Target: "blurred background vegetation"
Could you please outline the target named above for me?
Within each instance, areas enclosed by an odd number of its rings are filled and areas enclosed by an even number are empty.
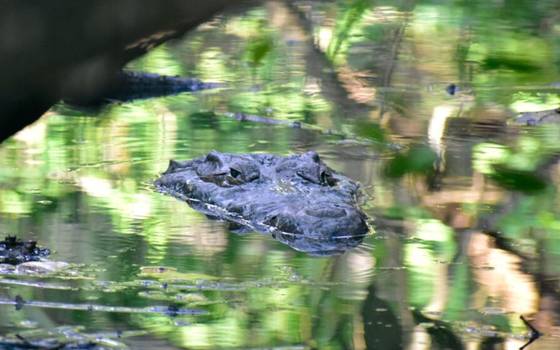
[[[124,306],[176,304],[208,310],[204,316],[139,315],[22,308],[0,305],[0,333],[68,324],[85,326],[88,330],[141,329],[149,334],[133,343],[132,348],[161,347],[199,349],[233,348],[356,349],[510,349],[522,347],[527,329],[518,317],[527,314],[545,335],[528,349],[556,349],[560,335],[560,204],[558,190],[559,126],[549,125],[529,129],[510,125],[509,120],[519,112],[555,108],[559,103],[560,7],[553,1],[410,1],[339,0],[335,1],[266,1],[215,17],[184,37],[163,43],[126,66],[129,70],[191,77],[224,84],[221,89],[90,107],[56,104],[39,120],[0,145],[0,233],[32,238],[55,250],[52,259],[89,266],[72,280],[54,276],[32,278],[71,285],[72,291],[9,285],[8,279],[30,280],[30,276],[0,276],[0,297]],[[310,257],[258,233],[238,235],[229,232],[227,223],[212,221],[181,202],[154,192],[151,183],[172,159],[189,159],[215,150],[239,153],[262,152],[286,155],[315,149],[328,165],[363,184],[364,208],[376,230],[357,248],[333,257]],[[244,113],[303,123],[303,129],[234,120],[227,113]],[[456,93],[448,94],[450,83],[456,85]],[[149,266],[166,266],[150,271]]]

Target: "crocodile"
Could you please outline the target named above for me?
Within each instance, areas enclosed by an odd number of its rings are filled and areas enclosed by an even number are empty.
[[[145,72],[123,71],[118,74],[117,83],[105,98],[122,101],[126,101],[178,94],[182,92],[192,92],[219,87],[220,85],[216,83],[206,83],[194,78],[189,78],[177,76],[168,76]]]
[[[556,109],[527,112],[522,113],[514,119],[514,123],[517,124],[532,126],[544,124],[556,124],[560,123],[560,108],[554,108]]]
[[[329,168],[314,151],[285,157],[271,154],[231,154],[212,151],[205,156],[182,162],[171,160],[167,169],[155,182],[155,188],[159,191],[185,201],[192,207],[210,217],[230,222],[236,233],[252,231],[270,234],[275,239],[297,250],[313,255],[328,255],[340,253],[358,245],[369,232],[367,217],[358,207],[361,195],[359,184]]]
[[[37,246],[37,242],[32,240],[23,241],[13,236],[6,236],[4,241],[0,241],[0,264],[18,265],[23,263],[30,262],[39,261],[50,254],[50,250],[48,249]]]
[[[185,92],[194,92],[223,86],[218,83],[206,82],[193,78],[178,76],[161,75],[153,73],[125,70],[115,72],[109,80],[109,77],[99,89],[90,95],[73,95],[73,92],[68,92],[62,99],[67,103],[77,106],[91,106],[102,105],[113,102],[127,102],[136,100],[167,96],[179,94]]]

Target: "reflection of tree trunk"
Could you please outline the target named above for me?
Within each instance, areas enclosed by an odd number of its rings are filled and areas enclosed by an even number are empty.
[[[398,57],[399,48],[407,26],[408,24],[408,19],[405,20],[399,27],[396,31],[395,34],[392,47],[390,60],[389,61],[389,65],[384,73],[382,84],[383,90],[380,104],[379,119],[383,122],[383,116],[385,112],[385,92],[390,85],[393,72],[397,63]]]
[[[284,16],[289,23],[291,27],[297,29],[302,42],[305,46],[304,50],[304,59],[307,75],[316,78],[321,84],[322,93],[328,101],[332,101],[343,110],[349,114],[356,113],[364,113],[372,108],[368,104],[362,103],[349,98],[350,92],[346,90],[336,69],[326,56],[317,46],[314,41],[313,34],[313,25],[308,17],[290,0],[286,0],[282,3],[273,3],[277,14]]]
[[[383,125],[385,121],[383,117],[385,110],[385,98],[386,100],[385,92],[390,85],[392,76],[395,69],[398,58],[399,51],[409,20],[409,16],[406,16],[403,22],[396,31],[394,35],[394,39],[392,41],[392,46],[391,53],[389,61],[389,66],[387,67],[383,76],[382,87],[384,88],[382,94],[380,98],[381,102],[380,104],[379,119]],[[412,0],[406,2],[403,11],[411,12],[414,7],[414,1]]]
[[[414,325],[409,303],[408,278],[406,270],[402,269],[404,265],[403,258],[403,242],[399,237],[406,230],[400,227],[394,230],[390,229],[384,245],[387,252],[387,258],[382,260],[383,266],[377,266],[381,269],[375,278],[375,282],[369,287],[368,294],[362,309],[367,349],[398,349],[407,348],[410,341]],[[390,325],[385,327],[385,322]],[[396,339],[391,340],[392,336]]]
[[[369,287],[367,297],[362,308],[362,315],[364,326],[364,333],[367,349],[374,349],[395,350],[404,349],[405,344],[403,340],[402,328],[399,320],[393,312],[389,303],[376,295],[377,291],[374,284]]]
[[[539,302],[535,326],[546,333],[551,333],[554,327],[560,323],[560,302],[558,298],[557,281],[558,277],[548,271],[547,267],[555,265],[553,261],[550,261],[549,253],[547,253],[546,242],[541,238],[538,243],[538,249],[537,266],[538,272],[534,275],[537,282],[538,293],[540,297]],[[545,237],[545,232],[541,232],[541,237]]]

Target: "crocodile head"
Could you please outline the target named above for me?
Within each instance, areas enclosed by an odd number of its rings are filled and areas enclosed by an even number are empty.
[[[359,185],[348,178],[333,171],[321,161],[317,153],[311,152],[285,157],[267,154],[236,155],[213,151],[204,157],[184,162],[171,161],[169,167],[155,183],[158,190],[186,201],[194,208],[212,217],[225,220],[235,224],[238,229],[246,229],[269,233],[278,240],[298,250],[314,254],[331,254],[343,251],[360,243],[369,230],[365,215],[357,207],[357,198],[359,194]]]

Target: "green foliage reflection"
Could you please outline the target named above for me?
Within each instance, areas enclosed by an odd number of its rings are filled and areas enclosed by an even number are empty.
[[[428,340],[426,347],[473,348],[484,342],[484,327],[493,327],[499,336],[512,340],[524,331],[516,320],[518,309],[506,309],[510,294],[482,295],[485,290],[501,288],[499,282],[483,279],[495,267],[475,260],[486,253],[507,268],[502,275],[519,278],[515,289],[529,291],[516,301],[532,305],[535,276],[510,262],[522,256],[541,269],[538,273],[554,281],[560,273],[560,212],[556,179],[544,182],[540,170],[560,152],[557,128],[513,131],[487,130],[486,115],[467,114],[479,110],[517,111],[557,107],[558,45],[555,3],[547,1],[393,2],[356,0],[329,2],[292,2],[293,7],[256,6],[240,14],[226,15],[204,25],[184,39],[162,45],[126,68],[173,75],[177,74],[225,84],[222,89],[105,106],[90,112],[63,105],[51,109],[49,116],[0,146],[0,226],[3,232],[36,235],[43,244],[57,249],[56,259],[90,264],[100,282],[111,281],[109,288],[85,289],[85,282],[73,281],[71,293],[11,286],[5,290],[9,297],[91,300],[108,305],[150,306],[159,303],[201,307],[209,313],[201,317],[172,317],[165,314],[118,316],[81,312],[18,312],[0,305],[0,330],[17,327],[27,319],[39,320],[41,327],[57,321],[107,329],[123,326],[142,329],[179,347],[196,349],[292,347],[330,349],[369,348],[403,348],[412,328]],[[185,160],[205,154],[214,149],[224,152],[289,154],[314,149],[337,170],[362,181],[366,191],[375,191],[374,198],[366,197],[365,204],[380,236],[367,238],[364,245],[338,257],[316,258],[297,253],[264,235],[233,235],[225,223],[213,221],[183,203],[154,192],[150,185],[171,159]],[[430,116],[438,105],[462,112],[472,127],[440,135],[438,148],[425,145]],[[235,111],[313,126],[307,129],[238,121],[224,116]],[[472,254],[468,246],[483,220],[492,223],[502,239],[515,244],[501,246],[497,238],[482,234]],[[352,135],[379,142],[400,141],[404,150],[393,153],[388,145],[380,157],[378,149]],[[439,191],[427,190],[423,174],[443,177]],[[451,81],[461,87],[459,96],[447,96],[443,88]],[[146,266],[165,265],[167,273],[146,274]],[[533,194],[516,198],[508,189]],[[351,135],[342,142],[333,141],[338,134]],[[488,214],[493,211],[505,214],[496,219]],[[480,333],[467,333],[465,323]]]

